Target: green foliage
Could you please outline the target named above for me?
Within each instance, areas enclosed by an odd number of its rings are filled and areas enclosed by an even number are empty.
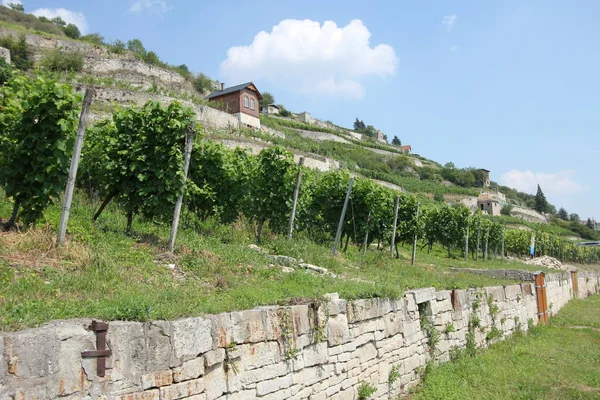
[[[393,365],[391,369],[390,370],[388,377],[388,382],[389,384],[393,384],[400,378],[401,374],[400,375],[400,370],[397,365]]]
[[[127,42],[127,49],[129,50],[135,55],[139,58],[143,59],[146,55],[147,52],[141,40],[137,39],[132,39]]]
[[[448,323],[445,328],[444,332],[446,335],[450,333],[457,331],[452,323]]]
[[[259,101],[259,104],[261,109],[266,107],[270,104],[274,104],[275,103],[275,99],[273,95],[269,92],[263,92],[262,95],[263,99]]]
[[[436,192],[433,197],[434,201],[442,203],[445,201],[444,196],[441,192]]]
[[[0,59],[0,86],[4,85],[5,83],[9,81],[13,74],[11,65],[7,63],[4,59]]]
[[[80,40],[86,42],[96,45],[103,45],[105,44],[105,40],[103,36],[99,33],[91,33],[93,34],[88,34],[80,37]]]
[[[281,104],[277,106],[279,106],[280,110],[279,114],[283,117],[291,117],[292,115],[292,113],[286,109],[282,104],[281,106]]]
[[[81,33],[79,29],[76,25],[70,23],[63,28],[64,33],[70,38],[75,39],[79,39],[81,35]]]
[[[161,65],[161,61],[157,54],[155,52],[151,51],[150,51],[148,52],[147,52],[144,58],[144,61],[149,64],[154,65]]]
[[[24,8],[23,4],[19,3],[8,3],[8,7],[12,9],[13,10],[23,13],[24,12]]]
[[[212,81],[208,76],[203,73],[199,73],[194,80],[193,84],[197,91],[201,93],[210,92],[212,89]]]
[[[42,32],[54,35],[60,37],[64,37],[64,32],[46,18],[42,17],[38,18],[32,14],[24,13],[20,8],[21,4],[17,5],[18,9],[14,9],[7,7],[0,6],[0,21],[12,28],[22,29],[30,29],[34,31]]]
[[[377,392],[377,388],[373,385],[365,381],[362,381],[359,386],[358,389],[358,399],[361,400],[368,400],[371,396]]]
[[[548,212],[549,208],[549,204],[540,186],[538,184],[537,188],[537,192],[535,196],[535,203],[533,209],[541,213],[545,213]]]
[[[80,72],[83,68],[84,63],[82,54],[62,51],[57,49],[58,50],[52,50],[44,54],[44,55],[40,62],[40,67],[53,71],[63,71]]]
[[[569,219],[569,215],[566,209],[562,208],[560,208],[558,212],[558,217],[563,220],[566,221],[570,220]]]
[[[514,206],[507,204],[501,208],[501,215],[510,216],[511,216],[512,211]]]
[[[25,34],[21,34],[17,41],[11,36],[7,36],[0,38],[0,47],[3,47],[9,49],[11,54],[11,60],[15,67],[21,70],[29,70],[33,65],[33,54],[26,42]]]
[[[184,188],[184,179],[183,172],[185,132],[190,126],[193,119],[193,112],[175,101],[163,108],[158,102],[150,101],[140,108],[130,108],[114,112],[112,121],[103,121],[95,125],[88,134],[82,160],[82,177],[88,177],[94,184],[96,189],[109,199],[116,194],[128,215],[140,213],[149,218],[159,218],[171,215],[176,199]]]
[[[429,350],[432,355],[434,354],[436,348],[438,343],[439,343],[440,335],[434,325],[431,316],[422,316],[421,319],[421,328],[426,334],[428,338]]]
[[[399,146],[403,145],[402,144],[400,139],[396,136],[394,136],[394,138],[392,140],[392,145]]]
[[[125,52],[126,48],[126,44],[122,41],[117,39],[115,41],[108,45],[109,51],[115,54],[121,54]]]
[[[0,144],[0,183],[4,188],[6,195],[12,198],[16,205],[21,207],[20,217],[28,225],[40,218],[44,210],[57,199],[64,186],[67,177],[78,117],[78,97],[72,91],[71,86],[39,76],[31,80],[23,76],[17,76],[2,88],[1,107],[3,111],[0,123],[3,129]]]

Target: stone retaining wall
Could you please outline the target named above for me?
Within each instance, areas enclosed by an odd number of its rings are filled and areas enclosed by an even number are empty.
[[[6,49],[7,48],[0,47],[0,59],[3,59],[6,63],[10,64],[11,63],[11,59],[10,50]]]
[[[374,398],[394,398],[418,383],[428,362],[432,360],[444,362],[470,342],[482,348],[537,323],[537,308],[534,284],[525,284],[451,291],[429,288],[410,291],[398,299],[370,299],[348,302],[333,294],[318,303],[285,307],[261,307],[250,310],[169,321],[139,322],[110,321],[107,341],[113,355],[108,358],[106,377],[96,377],[96,359],[81,357],[81,351],[95,349],[95,335],[89,330],[90,320],[56,321],[35,329],[0,335],[0,399],[117,399],[121,400],[206,399],[355,399],[361,383],[366,382],[377,388]],[[548,301],[553,303],[553,312],[557,312],[572,296],[571,276],[565,274],[548,279]],[[583,273],[579,278],[579,295],[583,297],[599,291],[599,275]]]

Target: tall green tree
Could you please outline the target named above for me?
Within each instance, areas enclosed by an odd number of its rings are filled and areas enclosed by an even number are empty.
[[[578,214],[574,213],[573,213],[569,215],[569,219],[571,222],[575,222],[579,223],[580,222],[580,218]]]
[[[79,39],[81,35],[79,28],[75,25],[71,23],[62,28],[65,34],[69,37],[73,39]]]
[[[127,46],[128,50],[132,51],[134,54],[143,59],[146,55],[147,52],[141,40],[137,39],[132,39],[127,42]]]
[[[392,140],[392,144],[397,146],[401,146],[402,144],[400,139],[396,136],[394,136],[394,138]]]
[[[23,12],[24,12],[24,5],[19,3],[8,3],[8,7],[16,11]]]
[[[594,224],[590,218],[588,218],[586,224],[587,227],[591,229],[594,229]]]
[[[539,184],[538,184],[537,188],[537,192],[535,196],[534,202],[534,210],[541,213],[545,213],[548,212],[549,206],[548,202]]]
[[[266,107],[270,104],[274,104],[275,103],[275,99],[273,95],[269,92],[263,92],[262,95],[263,99],[259,101],[259,104],[261,109]]]
[[[565,221],[568,221],[569,219],[569,215],[566,209],[561,207],[558,212],[558,217],[561,219]]]

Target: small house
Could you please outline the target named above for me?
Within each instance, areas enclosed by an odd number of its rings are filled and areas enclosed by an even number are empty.
[[[412,152],[412,147],[409,145],[404,145],[400,147],[402,148],[400,149],[404,152],[402,153],[411,154]]]
[[[387,143],[387,139],[386,141],[385,136],[380,130],[377,130],[376,133],[376,137],[377,141],[384,143]]]
[[[213,92],[205,98],[211,103],[216,103],[217,108],[221,110],[237,117],[241,126],[247,126],[255,128],[260,128],[259,110],[259,102],[263,97],[252,82],[245,83],[227,88],[226,89],[222,82],[220,90]]]
[[[261,112],[267,114],[279,114],[280,112],[280,107],[275,104],[270,104],[265,107],[262,108]]]

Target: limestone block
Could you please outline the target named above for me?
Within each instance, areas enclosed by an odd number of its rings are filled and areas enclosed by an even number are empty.
[[[344,300],[336,300],[328,303],[329,315],[333,316],[337,315],[341,313],[346,313],[347,307],[347,302]]]
[[[272,306],[274,307],[260,307],[259,309],[261,310],[263,318],[265,330],[265,336],[266,340],[278,340],[281,338],[283,331],[282,318],[282,314],[288,316],[283,318],[287,319],[292,320],[292,316],[290,308],[281,309],[283,308]]]
[[[147,389],[160,387],[170,385],[173,383],[173,373],[169,368],[168,370],[156,371],[145,374],[141,376],[142,389],[146,390]]]
[[[354,357],[357,357],[360,361],[361,365],[362,364],[369,360],[376,358],[378,354],[378,352],[373,343],[368,343],[363,346],[357,349],[354,354]]]
[[[173,381],[177,383],[188,380],[195,379],[203,375],[205,370],[205,357],[200,357],[195,359],[184,362],[182,366],[173,369]]]
[[[230,315],[229,313],[221,313],[223,314],[211,315],[207,316],[211,323],[212,348],[215,349],[220,347],[223,348],[228,346],[235,341],[233,341],[233,327]]]
[[[199,378],[201,379],[196,379],[167,386],[160,388],[160,400],[175,400],[189,397],[190,396],[199,394],[203,392],[205,388],[203,378]]]
[[[292,396],[292,390],[291,388],[287,388],[276,392],[260,397],[261,400],[281,400],[290,399]]]
[[[495,286],[493,287],[487,287],[486,286],[485,291],[488,297],[491,295],[492,296],[493,296],[494,301],[500,302],[505,300],[505,292],[504,287],[500,286]]]
[[[172,342],[175,357],[184,361],[195,358],[199,355],[212,349],[213,345],[213,341],[211,335],[211,320],[198,317],[177,320],[172,322]]]
[[[58,385],[58,395],[65,396],[89,388],[92,384],[91,379],[96,376],[95,370],[93,375],[89,376],[83,368],[82,362],[81,352],[91,349],[95,349],[95,335],[90,331],[85,328],[89,326],[90,321],[81,322],[80,324],[67,322],[56,322],[56,333],[58,341],[59,360]]]
[[[217,398],[227,391],[227,380],[226,376],[225,371],[222,367],[217,367],[207,372],[203,379],[204,384],[206,392],[207,400],[212,400]]]
[[[309,317],[309,305],[297,305],[291,307],[292,317],[294,324],[295,331],[297,335],[304,335],[310,333],[313,327]]]
[[[330,365],[326,365],[324,366],[316,366],[304,369],[293,375],[293,379],[294,383],[298,383],[307,386],[311,386],[329,377],[334,371],[334,367]]]
[[[391,312],[393,313],[386,314],[383,318],[384,329],[384,333],[385,337],[389,337],[397,334],[402,332],[403,324],[401,313],[397,312]]]
[[[505,287],[505,291],[506,299],[512,300],[513,299],[517,299],[517,295],[521,298],[523,297],[521,287],[520,285],[509,285]]]
[[[280,362],[282,359],[279,346],[277,342],[262,342],[264,343],[249,344],[236,346],[235,350],[229,351],[233,358],[240,358],[240,365],[246,370],[257,368],[262,368],[262,367]]]
[[[9,49],[8,49],[1,47],[0,48],[0,59],[4,59],[5,62],[9,64],[11,63],[11,57]]]
[[[58,358],[58,354],[59,344],[57,340],[55,330],[40,329],[35,329],[8,335],[4,337],[4,348],[5,356],[8,361],[8,373],[23,379],[28,379],[48,376],[57,373],[59,369]]]
[[[375,318],[372,319],[361,321],[354,324],[353,325],[351,330],[353,335],[357,337],[365,333],[378,331],[382,331],[385,329],[385,325],[384,318]]]
[[[436,291],[436,297],[437,301],[451,300],[451,295],[452,291],[448,290],[440,290]]]
[[[225,356],[225,349],[221,348],[217,348],[217,349],[207,352],[204,357],[206,366],[208,368],[220,363],[224,360]]]
[[[146,329],[145,336],[147,352],[147,370],[158,370],[180,365],[180,362],[174,358],[173,349],[171,345],[171,323],[166,321],[156,321],[146,324]]]
[[[153,389],[155,390],[152,390],[141,392],[127,394],[121,395],[116,397],[117,400],[159,400],[159,395],[160,393],[158,389]]]
[[[332,317],[328,319],[327,324],[327,338],[329,346],[334,346],[344,344],[350,342],[352,339],[352,337],[349,330],[347,318],[345,314],[340,314]]]
[[[347,304],[347,311],[348,321],[352,323],[380,317],[384,314],[384,302],[380,301],[380,299],[368,299],[356,300],[351,302]]]
[[[256,388],[258,396],[264,396],[264,395],[290,387],[293,383],[292,376],[290,375],[286,375],[282,377],[264,381],[258,383]]]
[[[375,341],[375,338],[373,332],[369,332],[356,337],[355,337],[352,343],[357,347],[359,347],[365,344],[366,343]]]
[[[326,293],[328,294],[324,294],[323,297],[324,299],[330,302],[332,301],[336,301],[340,299],[339,294],[337,293]]]
[[[261,310],[256,309],[252,310],[249,310],[230,313],[231,317],[233,332],[233,341],[238,344],[247,343],[254,343],[264,341],[266,340],[265,328],[263,321],[263,314]]]
[[[425,302],[433,300],[437,298],[436,292],[435,288],[422,288],[424,289],[419,289],[408,291],[406,292],[405,296],[413,296],[416,304],[421,304]]]
[[[318,344],[311,345],[304,348],[302,352],[302,355],[304,362],[305,367],[310,367],[314,365],[326,363],[328,354],[326,343],[316,343]]]

